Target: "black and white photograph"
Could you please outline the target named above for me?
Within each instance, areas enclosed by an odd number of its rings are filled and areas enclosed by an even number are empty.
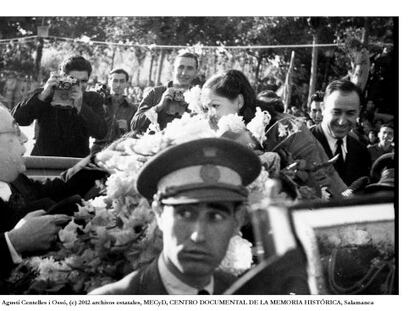
[[[325,298],[320,307],[369,304],[380,296],[394,299],[401,295],[399,252],[405,246],[400,241],[400,208],[407,208],[399,198],[399,130],[401,18],[396,14],[365,14],[334,11],[329,16],[319,12],[279,15],[276,8],[260,14],[198,15],[202,13],[134,15],[134,10],[120,15],[107,8],[106,14],[84,13],[69,15],[63,13],[22,15],[15,9],[0,18],[0,248],[2,257],[0,287],[3,304],[32,305],[55,302],[62,308],[95,309],[91,302],[115,299],[135,302],[135,309],[146,307],[139,295],[156,295],[155,307],[169,309],[172,302],[157,295],[177,295],[183,304],[173,310],[186,308],[187,295],[208,295],[195,298],[195,309],[202,309],[199,299],[226,299],[229,303],[267,309],[285,298],[316,310],[320,296]],[[255,298],[268,297],[271,302]]]

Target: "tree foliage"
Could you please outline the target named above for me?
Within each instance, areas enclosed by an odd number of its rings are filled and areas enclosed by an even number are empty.
[[[158,16],[138,17],[107,16],[77,17],[4,17],[0,18],[0,37],[4,39],[32,35],[36,35],[36,27],[40,25],[49,25],[49,36],[84,39],[83,41],[71,43],[51,40],[46,43],[57,49],[64,46],[65,52],[85,54],[93,61],[110,63],[115,51],[133,50],[139,65],[150,52],[156,57],[159,51],[156,45],[223,46],[214,50],[204,50],[201,57],[208,74],[220,68],[231,68],[237,65],[245,71],[252,70],[250,75],[257,82],[269,75],[276,77],[279,81],[284,81],[292,50],[288,48],[278,49],[225,49],[230,45],[252,46],[257,45],[270,45],[311,44],[313,34],[317,32],[320,43],[343,43],[352,37],[362,41],[365,35],[368,39],[368,48],[371,62],[376,69],[371,72],[368,87],[376,85],[375,81],[383,79],[385,74],[392,74],[390,58],[394,60],[391,48],[384,54],[383,43],[395,44],[395,26],[398,20],[391,17],[278,17],[270,16],[248,17],[194,17],[174,16],[162,17]],[[347,76],[351,63],[347,51],[341,48],[319,48],[316,89],[322,89],[331,79]],[[0,69],[15,69],[20,66],[22,71],[29,72],[34,69],[30,66],[30,61],[34,62],[36,43],[1,45],[2,53]],[[309,80],[311,61],[311,48],[296,48],[292,79],[294,85],[298,88],[305,88]],[[131,47],[118,47],[105,45],[89,44],[88,40],[107,42],[154,45],[154,49]],[[171,60],[177,49],[167,50],[167,59]]]

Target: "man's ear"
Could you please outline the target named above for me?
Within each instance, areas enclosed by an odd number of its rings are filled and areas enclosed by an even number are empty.
[[[245,102],[244,99],[243,95],[241,94],[239,94],[236,99],[237,101],[237,105],[239,110],[243,108],[241,107],[243,107]]]
[[[235,211],[234,215],[235,221],[234,234],[238,234],[241,228],[246,222],[246,206],[243,204],[241,204]]]

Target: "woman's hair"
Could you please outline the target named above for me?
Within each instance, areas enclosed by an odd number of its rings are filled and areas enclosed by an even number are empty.
[[[236,99],[239,94],[243,95],[244,102],[244,106],[239,110],[239,115],[243,116],[245,122],[248,123],[254,117],[257,104],[256,99],[255,91],[246,77],[241,71],[237,70],[229,70],[222,73],[214,75],[205,82],[203,88],[207,88],[212,90],[218,95],[232,100]]]
[[[270,90],[266,90],[261,92],[257,95],[258,102],[259,100],[260,104],[260,107],[261,105],[262,109],[267,110],[272,116],[278,113],[283,113],[284,111],[284,104],[282,100],[274,91]]]

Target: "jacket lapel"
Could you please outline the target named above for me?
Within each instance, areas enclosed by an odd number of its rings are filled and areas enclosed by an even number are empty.
[[[316,128],[315,131],[317,138],[323,147],[329,159],[330,159],[334,156],[333,155],[326,137],[322,129],[322,127],[319,123]]]

